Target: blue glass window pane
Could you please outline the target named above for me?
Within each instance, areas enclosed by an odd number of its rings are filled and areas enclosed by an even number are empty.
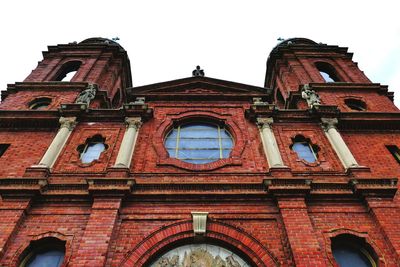
[[[181,126],[179,126],[172,130],[167,136],[165,140],[165,145],[170,157],[176,157],[183,161],[195,164],[203,164],[219,160],[219,159],[229,157],[231,151],[233,146],[233,141],[228,131],[215,125],[201,123],[199,124],[188,124]],[[177,156],[176,151],[178,151]]]
[[[29,267],[57,267],[61,266],[62,263],[64,258],[64,252],[56,250],[50,250],[52,251],[47,251],[40,253],[35,254],[31,259],[26,266]]]
[[[218,150],[179,150],[178,154],[178,158],[183,159],[209,159],[211,158],[215,159],[219,159],[220,157],[220,151]]]
[[[168,148],[166,149],[171,148],[175,148],[176,146],[177,139],[175,138],[170,138],[168,137],[165,142],[165,146]]]
[[[226,130],[222,129],[221,129],[220,133],[222,139],[223,138],[231,139],[231,137]]]
[[[89,143],[85,151],[82,153],[81,158],[82,163],[89,163],[95,160],[99,159],[100,155],[105,149],[105,145],[102,143]]]
[[[218,138],[218,132],[216,129],[210,130],[200,130],[196,131],[192,130],[188,131],[190,130],[183,131],[182,128],[180,132],[180,137],[183,138]]]
[[[228,158],[230,155],[231,150],[230,149],[228,150],[222,150],[223,159],[224,158]]]
[[[176,129],[174,129],[168,134],[167,139],[172,138],[177,138],[178,132],[178,130]]]
[[[169,149],[167,150],[169,155],[169,156],[174,158],[175,156],[176,149],[175,148],[173,149]]]
[[[333,249],[333,254],[336,261],[339,265],[341,267],[372,267],[371,261],[367,258],[367,256],[358,249],[346,247],[341,247]]]
[[[182,139],[184,138],[180,139],[179,146],[180,149],[188,149],[186,148],[193,149],[197,149],[210,148],[219,149],[219,144],[218,139],[202,139],[204,138],[198,139]]]
[[[293,144],[292,148],[297,154],[299,158],[307,161],[311,163],[316,161],[316,159],[313,152],[312,151],[310,145],[307,143],[303,143],[297,142]]]
[[[233,140],[229,138],[230,139],[221,139],[222,148],[229,149],[231,149],[233,146]]]

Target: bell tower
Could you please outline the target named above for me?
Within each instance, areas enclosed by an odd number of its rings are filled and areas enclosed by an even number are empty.
[[[348,52],[348,48],[318,43],[308,39],[302,38],[293,38],[282,41],[271,52],[267,62],[267,69],[265,81],[265,87],[269,88],[273,88],[275,103],[280,108],[297,108],[304,109],[308,107],[307,103],[302,95],[305,84],[307,89],[317,94],[320,99],[320,104],[325,105],[337,106],[342,111],[379,111],[388,110],[395,111],[399,110],[393,105],[393,94],[387,91],[387,87],[371,82],[352,59],[353,54]]]
[[[125,94],[122,89],[132,86],[130,66],[129,58],[126,51],[117,42],[103,38],[90,38],[78,43],[75,42],[48,47],[48,51],[43,52],[43,60],[39,62],[37,67],[31,73],[22,83],[18,83],[8,86],[8,90],[2,94],[3,103],[0,109],[15,109],[19,110],[30,109],[55,109],[59,108],[60,104],[70,104],[76,102],[80,94],[90,86],[96,90],[96,94],[90,104],[90,108],[104,108],[119,107],[124,102]]]

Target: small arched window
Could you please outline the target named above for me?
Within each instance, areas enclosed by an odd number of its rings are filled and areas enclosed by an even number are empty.
[[[233,140],[230,134],[223,126],[200,122],[198,123],[191,123],[177,126],[170,131],[165,140],[165,146],[171,158],[176,158],[188,163],[199,164],[204,164],[216,161],[224,158],[228,158],[233,146]]]
[[[72,80],[72,79],[75,75],[80,67],[82,62],[80,61],[72,61],[65,63],[60,69],[59,73],[56,76],[55,81],[63,81],[68,82]]]
[[[332,253],[337,264],[341,267],[355,267],[353,266],[362,267],[377,267],[377,258],[371,247],[366,243],[364,239],[348,234],[344,234],[332,239]]]
[[[65,252],[65,242],[53,237],[48,237],[37,241],[33,241],[27,249],[23,254],[19,267],[42,267],[46,266],[51,267],[57,267],[61,266],[64,260]]]
[[[334,67],[329,64],[325,62],[316,62],[315,65],[317,68],[320,74],[325,81],[326,82],[338,82],[339,80],[335,70]]]
[[[47,108],[51,103],[51,98],[45,97],[39,97],[41,98],[36,98],[30,102],[29,101],[28,107],[29,105],[29,109],[36,110],[43,110]]]
[[[84,144],[79,145],[77,149],[80,154],[80,158],[81,162],[87,164],[99,159],[102,152],[106,150],[108,146],[105,142],[105,138],[104,138],[100,135],[95,135],[94,137],[88,138]]]
[[[313,145],[310,141],[310,139],[306,138],[305,137],[301,135],[297,135],[292,140],[292,145],[289,147],[297,154],[298,158],[305,161],[309,163],[313,163],[317,161],[319,148],[317,145]]]
[[[347,106],[351,109],[353,110],[360,111],[365,111],[367,108],[366,103],[363,101],[358,99],[348,98],[350,99],[345,99],[344,101],[346,105]]]

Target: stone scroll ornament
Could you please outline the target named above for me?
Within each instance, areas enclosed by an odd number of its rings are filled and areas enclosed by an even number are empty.
[[[304,84],[301,93],[302,98],[306,100],[307,103],[310,108],[313,108],[314,106],[321,105],[320,97],[319,96],[315,91],[310,88],[309,84]]]
[[[151,267],[246,267],[250,266],[241,259],[240,257],[225,249],[217,246],[211,245],[187,245],[173,250],[160,257],[156,262],[151,265]]]
[[[96,84],[89,84],[86,89],[81,92],[75,101],[76,104],[86,104],[88,107],[90,103],[94,98],[95,98],[98,87]]]

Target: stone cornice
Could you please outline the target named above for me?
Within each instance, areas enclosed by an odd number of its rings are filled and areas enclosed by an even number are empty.
[[[336,196],[337,197],[345,196],[368,197],[372,197],[393,198],[397,191],[397,186],[398,178],[361,178],[351,179],[341,182],[333,182],[314,181],[311,179],[303,179],[283,178],[275,179],[264,179],[264,183],[267,193],[277,196],[289,196],[330,197]]]
[[[251,196],[258,197],[262,196],[289,197],[299,196],[306,197],[328,198],[335,197],[346,197],[367,198],[365,197],[393,198],[397,191],[398,178],[353,178],[340,181],[325,181],[300,178],[274,178],[264,179],[262,183],[153,183],[137,183],[135,179],[131,178],[86,178],[86,183],[62,184],[49,183],[47,178],[25,178],[0,178],[0,195],[10,195],[21,196],[29,194],[43,195],[52,196],[68,196],[75,195],[80,196],[91,195],[126,196],[128,195],[146,197],[144,196],[176,196],[201,197],[206,195],[213,196]]]

